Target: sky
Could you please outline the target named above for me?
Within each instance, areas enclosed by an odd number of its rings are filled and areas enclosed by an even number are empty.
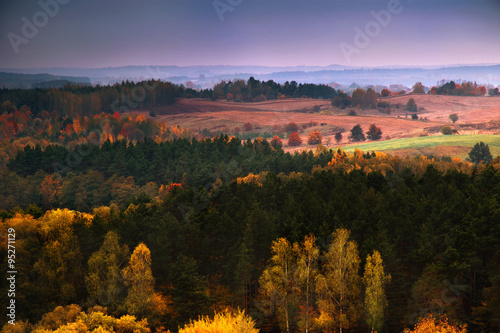
[[[242,0],[0,0],[0,68],[69,67],[92,68],[138,65],[156,66],[163,65],[191,66],[197,65],[324,66],[333,64],[368,67],[389,66],[416,66],[500,63],[500,0]]]

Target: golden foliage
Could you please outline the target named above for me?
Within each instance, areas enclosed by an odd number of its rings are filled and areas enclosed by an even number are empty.
[[[404,330],[404,333],[467,333],[466,325],[457,326],[451,325],[448,321],[446,315],[439,319],[435,318],[431,315],[429,317],[421,318],[413,330],[408,329],[408,328]]]
[[[432,164],[439,172],[444,173],[450,169],[454,169],[468,175],[472,174],[474,167],[470,162],[463,162],[460,158],[456,157],[452,158],[450,162],[444,161],[437,161],[432,158],[428,158],[424,156],[409,158],[401,158],[398,156],[393,156],[380,152],[369,153],[370,157],[365,157],[364,152],[356,148],[354,153],[347,153],[339,148],[330,162],[329,161],[326,168],[336,172],[350,172],[353,170],[362,170],[366,173],[374,171],[378,171],[385,175],[389,172],[397,174],[407,170],[418,176],[424,174],[428,166]],[[497,161],[493,161],[492,165],[496,170],[500,169],[500,159]],[[481,164],[477,166],[477,173],[482,172],[486,166]]]
[[[48,327],[44,325],[43,318],[40,323],[36,325],[35,333],[48,333],[52,332],[63,333],[84,333],[88,332],[101,333],[123,333],[127,332],[142,333],[149,333],[150,331],[147,319],[144,319],[138,322],[135,316],[125,315],[119,318],[115,318],[100,311],[94,311],[89,313],[81,312],[70,322],[64,323],[54,328],[51,326]],[[70,305],[71,308],[76,305]]]
[[[249,173],[246,177],[239,177],[237,178],[237,182],[238,184],[247,183],[252,183],[262,186],[268,174],[268,172],[262,172],[262,173],[255,175],[253,173]]]
[[[234,313],[228,310],[224,311],[224,312],[216,314],[213,319],[207,317],[203,317],[196,321],[194,321],[179,330],[179,333],[232,333],[236,332],[241,333],[257,333],[260,331],[254,327],[254,321],[242,311]]]

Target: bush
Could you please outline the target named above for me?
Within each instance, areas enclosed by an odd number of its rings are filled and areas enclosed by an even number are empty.
[[[379,101],[377,105],[377,107],[382,108],[389,108],[391,106],[390,102],[386,101]]]
[[[288,141],[288,146],[298,146],[302,144],[302,140],[300,137],[299,133],[295,132],[292,132],[289,136]]]
[[[154,111],[150,111],[149,114],[151,117],[156,117],[156,113]]]
[[[243,127],[244,131],[248,132],[251,131],[252,131],[253,127],[254,126],[250,123],[249,122],[245,123]]]
[[[332,106],[337,107],[343,109],[350,105],[351,105],[351,98],[346,94],[342,92],[339,93],[339,94],[332,99]]]
[[[286,125],[284,129],[287,133],[297,132],[299,131],[299,127],[295,122],[291,122]]]
[[[352,110],[349,110],[348,115],[351,116],[356,116],[357,114],[355,110],[354,109],[350,109]]]
[[[407,329],[404,330],[404,333],[429,333],[433,332],[440,333],[438,332],[457,333],[467,333],[466,325],[458,326],[454,326],[448,322],[448,319],[444,316],[438,319],[431,315],[428,317],[421,318],[413,330]]]
[[[204,317],[192,322],[179,330],[179,333],[210,333],[214,332],[219,333],[232,333],[236,332],[241,333],[256,333],[260,332],[254,327],[254,322],[251,318],[247,316],[241,311],[237,313],[231,313],[227,311],[217,314],[216,314],[214,318]]]
[[[441,129],[441,133],[444,135],[452,135],[453,133],[453,129],[449,126],[443,126]]]
[[[322,136],[320,132],[316,130],[310,133],[308,137],[308,144],[310,145],[314,145],[321,144],[322,142]]]

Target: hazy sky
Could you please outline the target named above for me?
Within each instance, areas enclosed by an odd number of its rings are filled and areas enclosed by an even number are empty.
[[[112,67],[128,65],[249,65],[292,66],[300,65],[319,66],[333,64],[365,66],[500,63],[500,0],[312,0],[161,0],[45,0],[41,2],[24,0],[0,0],[0,67]],[[372,11],[389,15],[381,15],[379,24],[373,16]],[[44,12],[41,3],[50,4]],[[33,23],[38,31],[29,28]],[[55,8],[56,1],[62,3]]]

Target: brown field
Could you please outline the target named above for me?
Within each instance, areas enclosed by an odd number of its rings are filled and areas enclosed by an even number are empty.
[[[243,130],[244,123],[251,123],[254,127],[253,132],[281,132],[281,128],[287,123],[294,122],[300,126],[313,122],[312,126],[310,125],[300,133],[305,143],[308,133],[313,130],[318,130],[322,133],[327,146],[338,146],[332,136],[338,131],[342,131],[344,137],[340,144],[348,146],[347,133],[355,124],[360,124],[366,132],[370,124],[375,124],[383,130],[383,140],[414,137],[426,134],[437,134],[443,125],[450,125],[462,134],[489,134],[496,133],[500,119],[500,97],[472,97],[415,95],[404,95],[385,99],[394,105],[398,103],[405,105],[410,97],[414,98],[419,108],[424,107],[418,113],[419,117],[427,118],[426,121],[410,119],[407,112],[394,110],[389,116],[376,110],[356,110],[357,116],[347,116],[349,109],[341,110],[332,107],[329,100],[302,99],[292,99],[268,101],[255,103],[241,103],[200,99],[179,99],[174,105],[154,109],[157,115],[156,120],[164,121],[171,125],[177,125],[198,131],[206,128],[213,132],[220,131],[231,133]],[[455,112],[460,119],[452,125],[447,116]],[[148,115],[150,110],[138,111]],[[314,107],[319,108],[319,112],[314,112]],[[305,149],[304,145],[297,149]]]
[[[424,95],[406,95],[404,96],[398,96],[384,99],[393,104],[400,103],[405,105],[410,98],[414,98],[417,106],[425,108],[425,111],[419,112],[423,117],[427,117],[431,121],[436,121],[449,122],[448,115],[455,112],[459,118],[457,124],[477,124],[500,119],[500,97],[480,97],[458,96]]]

